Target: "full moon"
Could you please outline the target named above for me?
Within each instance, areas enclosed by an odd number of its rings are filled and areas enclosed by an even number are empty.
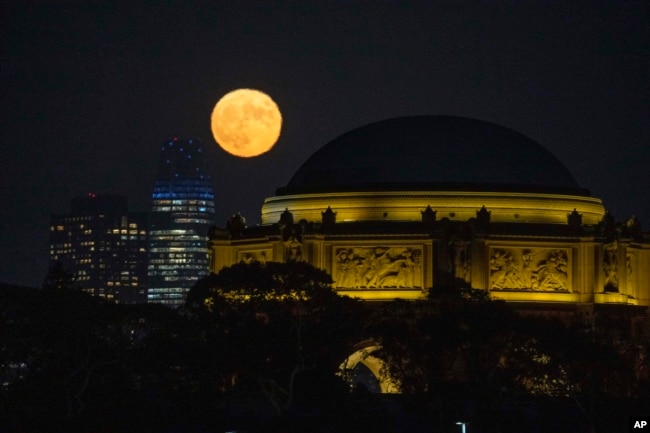
[[[282,116],[276,103],[266,94],[260,91],[252,89],[238,89],[224,95],[216,104],[211,115],[211,129],[216,142],[227,152],[239,157],[254,157],[269,151],[279,139],[282,123]]]

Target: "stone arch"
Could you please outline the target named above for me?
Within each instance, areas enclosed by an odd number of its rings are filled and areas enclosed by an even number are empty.
[[[381,348],[375,341],[369,340],[360,343],[355,346],[355,351],[340,365],[338,374],[344,378],[349,384],[352,389],[362,384],[369,392],[389,394],[392,393],[399,393],[399,385],[394,379],[387,375],[387,371],[385,362],[373,354]]]

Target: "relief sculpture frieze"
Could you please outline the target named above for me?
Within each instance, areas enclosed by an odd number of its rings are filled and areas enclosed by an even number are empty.
[[[272,250],[254,250],[252,251],[240,251],[238,255],[239,261],[248,264],[255,262],[258,262],[264,264],[268,261],[270,261],[272,256]]]
[[[333,274],[336,288],[422,288],[422,249],[413,247],[375,246],[373,247],[339,247],[334,250],[335,266]]]
[[[567,251],[561,249],[543,248],[492,248],[490,252],[489,267],[489,279],[490,290],[509,290],[559,292],[569,292],[570,288],[568,272],[569,267]]]

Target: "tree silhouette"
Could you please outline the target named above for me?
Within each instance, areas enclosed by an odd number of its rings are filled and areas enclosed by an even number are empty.
[[[207,322],[209,331],[227,355],[222,363],[225,391],[230,392],[261,393],[279,415],[292,411],[296,402],[306,403],[312,397],[332,388],[332,383],[337,381],[336,372],[339,365],[349,354],[360,332],[361,304],[357,301],[337,295],[331,288],[332,279],[327,273],[304,262],[293,261],[286,263],[266,263],[236,264],[200,281],[188,296],[188,309]]]
[[[76,279],[73,272],[65,268],[62,262],[56,260],[49,268],[48,272],[45,277],[42,286],[44,290],[60,292],[64,291],[79,290],[82,288]]]

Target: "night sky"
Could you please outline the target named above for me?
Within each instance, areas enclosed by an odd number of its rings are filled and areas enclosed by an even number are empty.
[[[636,214],[647,231],[650,227],[650,2],[546,1],[471,2],[467,1],[391,2],[315,1],[292,2],[214,1],[57,1],[4,0],[2,8],[2,142],[0,146],[0,281],[39,287],[47,270],[50,214],[69,212],[69,199],[89,192],[125,194],[133,211],[148,210],[161,142],[175,135],[202,139],[208,150],[208,166],[214,182],[218,218],[222,223],[238,209],[255,225],[264,198],[273,195],[312,153],[335,137],[358,126],[392,117],[422,114],[446,114],[481,119],[511,128],[542,144],[567,166],[581,186],[600,198],[619,221]],[[219,97],[238,87],[254,87],[271,95],[284,114],[282,137],[271,152],[255,159],[238,159],[217,148],[211,136],[208,118]]]

